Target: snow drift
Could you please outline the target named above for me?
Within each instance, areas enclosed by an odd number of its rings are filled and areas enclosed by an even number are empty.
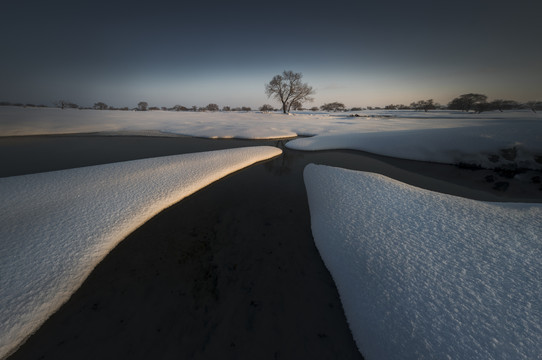
[[[423,190],[376,174],[312,165],[306,167],[304,174],[310,207],[313,236],[320,253],[336,282],[350,327],[361,353],[368,359],[507,359],[534,359],[542,354],[542,237],[542,205],[522,204],[486,203]]]
[[[279,155],[282,150],[272,147],[250,147],[236,149],[154,158],[21,176],[0,178],[0,359],[9,353],[66,301],[107,253],[127,235],[160,211],[224,176],[256,162]]]
[[[341,149],[361,150],[381,155],[414,160],[453,164],[465,163],[480,166],[488,169],[509,166],[534,169],[542,168],[542,125],[538,132],[530,122],[519,122],[511,124],[469,126],[454,128],[442,128],[376,132],[318,135],[313,137],[296,139],[286,143],[288,148],[299,150],[318,150]]]

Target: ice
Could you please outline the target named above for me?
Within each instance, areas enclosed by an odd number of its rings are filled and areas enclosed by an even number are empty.
[[[336,282],[351,331],[362,354],[368,359],[535,359],[542,353],[542,204],[498,203],[481,202],[423,190],[379,175],[310,164],[306,168],[304,174],[309,201],[313,235],[321,256]]]
[[[256,162],[279,155],[282,150],[272,147],[248,147],[243,148],[155,158],[36,174],[10,177],[0,179],[0,359],[6,355],[35,330],[71,296],[101,259],[127,235],[160,211],[224,176]]]

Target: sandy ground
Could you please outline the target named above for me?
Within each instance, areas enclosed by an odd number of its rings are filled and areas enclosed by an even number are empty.
[[[83,285],[62,308],[47,321],[10,359],[150,359],[251,359],[344,359],[361,358],[349,331],[335,286],[313,243],[308,206],[302,176],[303,166],[312,162],[381,173],[411,184],[456,195],[491,201],[542,201],[541,185],[533,181],[541,172],[524,174],[517,179],[501,179],[499,175],[486,170],[472,171],[449,166],[393,159],[349,151],[300,152],[284,149],[283,156],[250,167],[209,186],[159,214],[128,237],[100,263]],[[260,144],[282,146],[276,141],[213,140],[186,138],[75,136],[38,136],[40,137],[0,138],[0,150],[3,167],[1,176],[5,176],[148,157]],[[502,180],[510,183],[506,191],[493,189],[494,183]],[[494,176],[494,182],[488,182],[487,175]]]

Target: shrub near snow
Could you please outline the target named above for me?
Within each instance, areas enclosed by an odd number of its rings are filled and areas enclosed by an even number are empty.
[[[350,327],[360,352],[369,359],[536,359],[542,353],[542,204],[511,204],[481,202],[423,190],[379,175],[310,164],[304,173],[310,208],[313,236],[320,253],[336,282]]]

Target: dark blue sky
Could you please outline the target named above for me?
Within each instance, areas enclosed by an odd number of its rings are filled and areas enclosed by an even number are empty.
[[[477,0],[443,1],[293,1],[151,1],[42,1],[8,0],[2,6],[0,17],[0,34],[2,50],[0,60],[0,100],[48,104],[59,99],[69,100],[85,106],[101,100],[113,106],[135,106],[141,99],[157,106],[217,104],[235,106],[259,106],[264,103],[276,104],[264,94],[264,84],[283,70],[302,72],[305,80],[316,89],[314,106],[338,100],[349,106],[375,106],[433,98],[442,104],[463,93],[480,92],[494,98],[507,98],[521,101],[542,100],[542,27],[541,22],[542,2],[538,0],[495,1]]]

